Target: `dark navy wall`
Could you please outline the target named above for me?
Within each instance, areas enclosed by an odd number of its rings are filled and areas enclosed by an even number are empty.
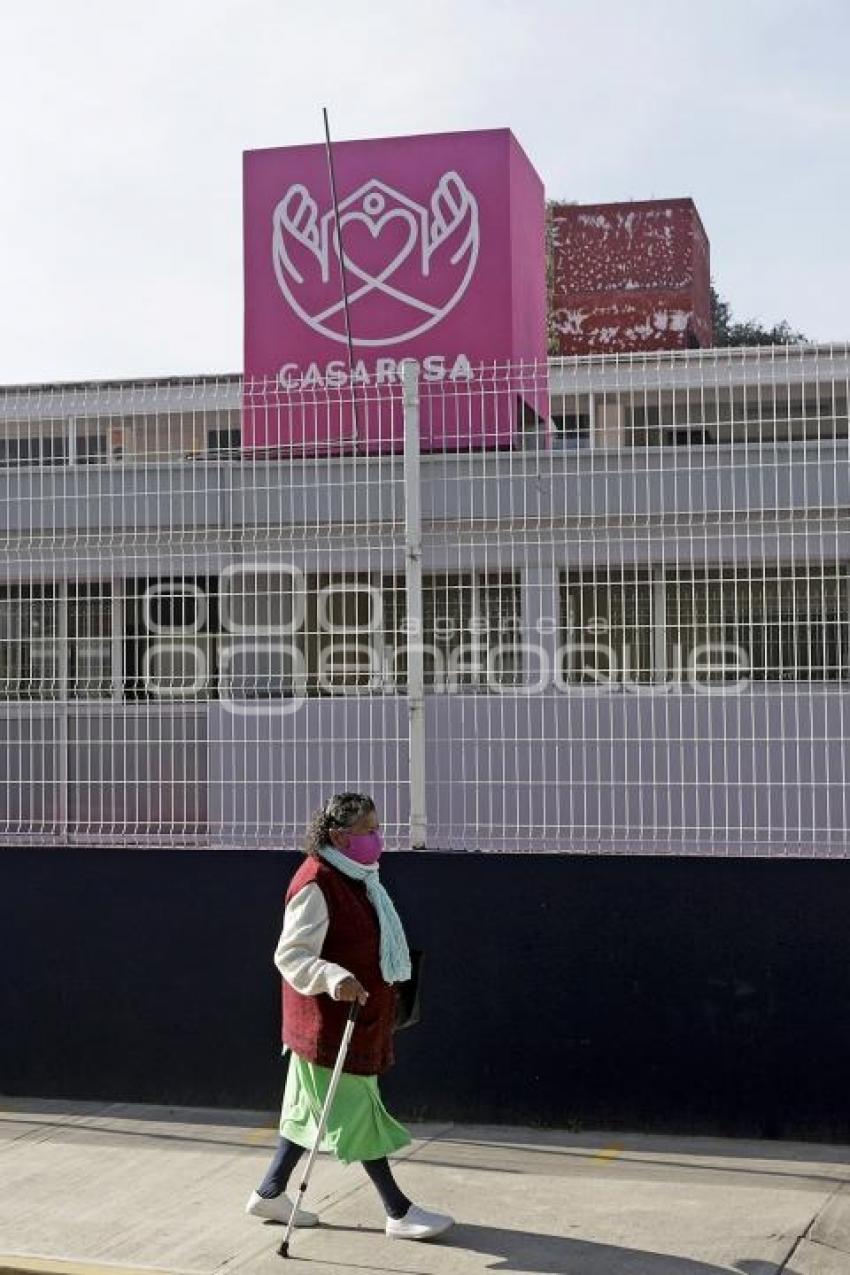
[[[850,861],[490,855],[388,854],[383,873],[416,945],[427,949],[423,1023],[398,1036],[398,1064],[383,1080],[387,1100],[403,1117],[844,1140],[850,1137]],[[272,965],[285,887],[298,856],[277,852],[6,849],[0,850],[0,1093],[273,1109],[281,1094],[278,976]]]

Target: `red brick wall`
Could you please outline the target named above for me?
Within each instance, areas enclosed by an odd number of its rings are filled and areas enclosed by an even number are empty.
[[[553,268],[552,329],[559,354],[583,354],[710,346],[709,245],[695,206],[690,198],[674,200],[592,205],[560,204],[552,209]]]

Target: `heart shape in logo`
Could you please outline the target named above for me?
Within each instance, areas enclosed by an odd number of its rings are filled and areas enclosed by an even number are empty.
[[[351,211],[340,218],[339,228],[334,231],[334,248],[339,255],[339,234],[342,233],[347,272],[368,286],[361,296],[389,280],[415,249],[418,238],[418,225],[412,214],[402,209],[392,209],[376,219],[365,212]],[[359,225],[365,226],[369,236],[357,231]],[[402,234],[394,233],[398,227]],[[374,252],[376,245],[380,251]]]

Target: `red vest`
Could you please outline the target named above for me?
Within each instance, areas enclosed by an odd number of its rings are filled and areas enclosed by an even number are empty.
[[[321,953],[321,959],[340,965],[354,975],[369,993],[369,1001],[360,1009],[343,1070],[352,1074],[377,1075],[385,1071],[393,1062],[393,1032],[396,996],[395,988],[383,980],[379,963],[380,937],[377,916],[367,896],[365,884],[347,877],[320,859],[308,857],[295,874],[285,896],[287,902],[309,883],[315,883],[321,889],[328,907],[329,925]],[[306,996],[295,991],[286,981],[282,980],[283,1043],[302,1058],[326,1067],[334,1067],[350,1006],[325,994]]]

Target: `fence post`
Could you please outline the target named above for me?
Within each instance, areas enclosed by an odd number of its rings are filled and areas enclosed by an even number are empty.
[[[406,610],[407,624],[407,697],[409,716],[409,770],[410,844],[412,849],[424,849],[426,844],[425,763],[424,643],[422,589],[422,553],[419,412],[419,365],[415,360],[405,359],[401,365],[403,388],[404,437],[405,547]]]

